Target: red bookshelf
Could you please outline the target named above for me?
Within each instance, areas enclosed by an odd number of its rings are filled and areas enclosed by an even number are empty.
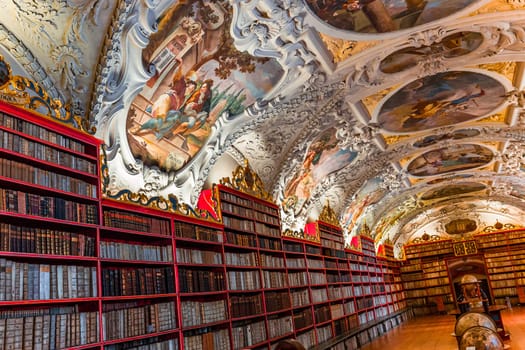
[[[364,251],[354,252],[345,249],[342,230],[336,225],[320,221],[313,223],[309,241],[282,236],[278,206],[267,198],[245,193],[224,185],[217,185],[212,189],[219,220],[213,221],[100,197],[100,140],[37,115],[0,103],[0,269],[0,339],[4,339],[4,348],[43,348],[118,350],[148,346],[165,349],[271,349],[282,339],[292,337],[311,347],[326,343],[340,335],[349,333],[379,317],[402,309],[402,292],[399,288],[398,264],[377,261],[372,242],[363,242]],[[389,291],[396,292],[396,299],[389,300]]]

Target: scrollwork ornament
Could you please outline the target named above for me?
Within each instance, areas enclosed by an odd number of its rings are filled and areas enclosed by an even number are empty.
[[[435,27],[425,31],[417,32],[411,35],[408,39],[408,43],[415,47],[428,46],[440,41],[446,36],[447,32],[445,28],[441,27]]]
[[[523,23],[518,23],[502,22],[494,26],[483,26],[480,30],[492,45],[487,49],[486,54],[488,56],[494,56],[506,50],[513,51],[520,51],[524,49],[525,45],[525,29]]]
[[[447,68],[445,64],[443,56],[435,56],[429,55],[420,60],[418,64],[419,68],[419,73],[417,77],[422,78],[426,76],[433,75],[440,73],[446,70]]]
[[[507,146],[505,150],[500,156],[502,168],[503,172],[510,175],[520,175],[522,172],[521,168],[523,163],[525,165],[525,148],[522,143],[512,142]]]
[[[278,61],[285,70],[285,74],[278,85],[269,95],[286,95],[286,90],[304,84],[319,65],[314,53],[308,49],[305,41],[301,39],[304,31],[303,20],[306,14],[302,2],[298,0],[289,0],[285,1],[277,0],[247,1],[237,0],[232,3],[233,12],[231,34],[237,48],[241,51],[245,51],[254,56],[272,58]]]
[[[360,64],[355,66],[353,71],[347,76],[346,81],[348,88],[353,88],[358,86],[365,87],[373,87],[381,85],[385,80],[384,75],[379,68],[381,61],[381,57],[377,56],[370,61],[364,64]]]

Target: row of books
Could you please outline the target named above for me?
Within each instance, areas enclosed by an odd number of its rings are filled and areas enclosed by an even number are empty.
[[[252,204],[256,204],[253,201],[245,198],[240,197],[236,195],[222,191],[221,190],[219,194],[221,202],[221,206],[225,205],[227,203],[225,202],[230,202],[234,204],[248,208],[252,208]]]
[[[162,235],[171,235],[171,225],[169,220],[157,218],[149,216],[138,215],[138,214],[115,210],[106,209],[103,215],[104,221],[104,225],[110,227],[135,231],[139,231],[148,233],[152,233]]]
[[[176,237],[193,239],[205,241],[222,243],[224,239],[223,238],[223,234],[221,230],[190,224],[189,223],[177,222],[175,225],[175,233]]]
[[[72,138],[60,134],[36,124],[28,122],[22,119],[8,115],[4,113],[0,112],[0,125],[2,126],[45,141],[50,142],[78,153],[85,153],[86,150],[85,145]]]
[[[0,158],[0,176],[50,188],[66,192],[68,192],[93,198],[98,198],[98,193],[97,186],[80,179],[36,167],[34,165],[3,158]]]
[[[255,211],[254,214],[255,219],[264,223],[270,224],[272,225],[279,226],[280,224],[279,220],[279,216],[275,214],[268,214],[263,212],[257,211]]]
[[[263,249],[279,251],[282,249],[281,241],[278,239],[263,237],[259,236],[259,248]]]
[[[224,271],[204,270],[179,267],[178,272],[179,284],[180,292],[185,293],[192,293],[207,292],[222,291],[226,289]]]
[[[82,158],[69,152],[54,148],[42,143],[35,142],[23,136],[2,130],[0,130],[0,148],[24,155],[79,171],[91,174],[96,174],[97,170],[96,161]]]
[[[402,282],[405,289],[427,288],[437,286],[445,285],[449,286],[449,278],[447,277],[441,277],[437,278],[431,278],[423,280],[406,282]]]
[[[40,254],[65,255],[86,256],[91,257],[95,256],[95,237],[78,233],[47,228],[43,228],[23,226],[7,223],[0,223],[0,251]]]
[[[343,242],[339,242],[321,237],[321,243],[323,247],[326,247],[338,250],[344,250],[345,247]]]
[[[325,288],[321,288],[319,289],[311,289],[311,293],[312,303],[317,304],[315,303],[320,303],[327,302],[328,300],[327,292]]]
[[[306,272],[288,272],[288,276],[289,286],[294,287],[305,286],[308,284]]]
[[[255,235],[249,234],[244,234],[225,231],[226,240],[226,244],[227,243],[240,246],[249,247],[257,247],[257,241]]]
[[[240,219],[232,217],[227,216],[223,216],[223,220],[225,227],[238,230],[254,233],[254,225],[253,221]]]
[[[282,256],[278,256],[267,254],[260,253],[260,257],[261,265],[264,269],[264,267],[273,268],[285,268],[285,264],[284,259]]]
[[[36,264],[0,259],[0,300],[4,301],[23,300],[40,300],[70,298],[76,298],[93,297],[97,296],[97,288],[96,267],[70,265]]]
[[[330,306],[331,318],[333,319],[337,319],[344,316],[344,309],[342,304],[331,304]]]
[[[0,189],[0,210],[22,214],[38,216],[89,224],[98,224],[98,219],[97,206],[93,204],[80,203],[72,201],[59,197],[46,196],[9,189]]]
[[[322,343],[326,341],[332,337],[332,330],[331,325],[326,325],[326,326],[318,328],[316,328],[317,335],[317,339],[318,343]]]
[[[265,292],[266,308],[266,312],[274,312],[279,310],[288,309],[291,307],[291,303],[290,298],[287,291],[285,292]]]
[[[113,344],[107,345],[103,348],[106,350],[178,350],[179,348],[178,339],[160,340],[159,341],[158,337],[153,337],[146,339],[142,339],[124,343]]]
[[[330,306],[328,305],[323,305],[325,306],[316,307],[314,310],[314,318],[316,323],[322,323],[327,321],[331,319]]]
[[[307,308],[302,310],[296,311],[295,310],[293,315],[294,329],[299,330],[307,327],[312,325],[313,324],[313,320],[312,313],[310,308]]]
[[[221,205],[221,209],[224,216],[224,214],[235,215],[246,218],[252,218],[254,214],[253,210],[250,208],[248,208],[236,205],[226,202],[222,202]]]
[[[255,222],[255,229],[256,233],[269,236],[280,238],[281,234],[281,232],[279,228],[275,226],[269,226],[266,224],[259,222]]]
[[[222,299],[220,300],[203,301],[191,300],[183,300],[181,303],[182,325],[184,327],[188,327],[202,325],[222,321],[228,319],[227,305],[226,300]]]
[[[162,267],[158,268],[102,268],[102,286],[103,296],[121,296],[175,293],[175,276],[171,267]]]
[[[172,262],[172,248],[170,245],[164,246],[141,244],[135,244],[111,241],[100,241],[100,257],[108,259],[129,260],[154,261],[159,262]]]
[[[227,265],[240,266],[258,266],[259,261],[258,256],[256,252],[248,252],[244,253],[236,252],[225,252],[225,260]]]
[[[287,278],[286,280],[286,275],[284,272],[274,271],[269,271],[263,270],[261,273],[262,276],[263,288],[267,289],[280,288],[284,288],[288,287]]]
[[[164,302],[147,305],[136,305],[136,303],[103,305],[107,309],[113,309],[104,311],[102,317],[102,324],[104,331],[104,340],[110,340],[127,338],[146,334],[167,331],[176,328],[177,322],[176,310],[174,302]]]
[[[266,326],[264,320],[246,324],[241,324],[237,326],[232,327],[232,331],[233,349],[238,350],[244,349],[260,343],[267,339],[266,330]]]
[[[231,347],[230,342],[230,337],[228,329],[206,329],[206,333],[198,333],[200,330],[185,332],[184,337],[184,349],[187,350],[219,349],[227,349]]]
[[[372,297],[363,297],[365,298],[360,298],[356,300],[356,305],[359,310],[361,310],[373,307],[374,305],[374,301]]]
[[[98,316],[98,312],[77,312],[71,308],[64,308],[45,309],[34,314],[28,311],[25,316],[13,317],[8,317],[0,313],[0,339],[3,345],[2,349],[33,349],[52,350],[57,349],[70,348],[81,345],[98,342],[99,331]]]
[[[255,290],[261,288],[261,284],[259,276],[259,271],[227,271],[229,286],[230,290]]]
[[[222,253],[217,251],[205,250],[200,250],[189,248],[176,247],[177,263],[192,264],[219,265],[223,263]]]
[[[292,305],[293,307],[297,307],[310,304],[311,302],[309,291],[308,289],[301,289],[299,290],[294,290],[290,293],[292,301]]]
[[[264,312],[262,294],[258,293],[259,294],[247,295],[235,295],[231,296],[229,302],[230,302],[231,314],[232,318],[237,318],[249,316],[262,314]]]
[[[268,318],[268,328],[270,340],[271,339],[284,336],[293,332],[293,324],[292,317],[289,315],[284,317],[272,318]]]
[[[277,208],[255,201],[253,202],[252,203],[254,208],[259,211],[264,212],[276,217],[279,216],[279,211]]]
[[[342,287],[335,287],[332,286],[328,287],[328,296],[329,300],[333,300],[342,299],[343,297],[343,292]]]

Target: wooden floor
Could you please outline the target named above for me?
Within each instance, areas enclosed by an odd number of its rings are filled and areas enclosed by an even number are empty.
[[[456,350],[458,349],[456,338],[453,336],[455,321],[455,316],[447,315],[416,317],[393,329],[386,334],[376,339],[372,342],[362,347],[361,350]],[[505,328],[510,334],[510,340],[505,342],[506,348],[514,350],[525,350],[525,307],[515,307],[510,310],[502,310],[502,318]]]

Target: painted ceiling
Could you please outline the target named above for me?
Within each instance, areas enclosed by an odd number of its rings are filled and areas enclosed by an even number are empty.
[[[117,197],[123,193],[140,194],[143,198],[170,197],[195,206],[200,193],[247,161],[281,209],[282,229],[299,232],[329,204],[348,238],[369,231],[378,243],[388,240],[397,248],[407,242],[445,237],[459,238],[500,227],[521,226],[525,218],[525,96],[523,70],[525,47],[525,4],[516,0],[378,0],[366,1],[292,0],[171,1],[161,0],[3,0],[0,5],[0,51],[14,83],[0,86],[5,91],[20,90],[34,97],[26,106],[103,139],[107,173],[106,196]]]

